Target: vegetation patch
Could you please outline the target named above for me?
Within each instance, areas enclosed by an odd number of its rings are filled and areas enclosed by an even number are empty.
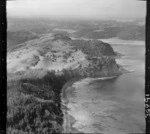
[[[72,78],[78,77],[75,74],[75,73],[65,70],[60,74],[62,75],[56,75],[54,71],[48,72],[50,71],[41,70],[43,71],[36,69],[38,70],[33,70],[29,72],[22,72],[16,74],[12,74],[10,79],[8,79],[7,94],[7,134],[39,134],[62,133],[63,114],[61,110],[61,103],[60,96],[61,90],[64,84]],[[26,74],[31,74],[29,75]],[[14,79],[11,78],[16,78]]]

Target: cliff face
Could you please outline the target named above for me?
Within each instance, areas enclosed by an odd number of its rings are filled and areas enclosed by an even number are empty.
[[[118,65],[116,63],[115,59],[107,57],[103,57],[100,59],[95,59],[91,60],[89,65],[87,67],[83,68],[81,68],[81,66],[78,68],[74,70],[80,75],[84,77],[107,77],[116,76],[121,74],[121,72]]]
[[[115,56],[115,53],[112,48],[111,45],[98,40],[91,40],[87,41],[83,40],[73,40],[72,42],[74,46],[78,48],[79,49],[80,49],[86,54],[89,56]]]
[[[119,70],[119,68],[117,64],[116,63],[115,59],[111,58],[104,58],[103,60],[103,64],[100,63],[98,66],[100,69],[97,70],[99,71],[95,71],[99,73],[95,73],[96,78],[97,77],[102,76],[108,77],[106,76],[114,76],[122,74],[121,73]]]
[[[115,53],[112,48],[110,44],[105,43],[101,41],[95,40],[91,40],[87,41],[83,40],[73,40],[65,35],[57,34],[53,35],[50,35],[44,36],[39,39],[37,39],[23,43],[14,48],[13,51],[8,53],[7,63],[8,67],[7,65],[8,72],[13,73],[20,71],[24,71],[38,69],[40,68],[50,70],[55,70],[55,72],[59,72],[65,69],[75,70],[83,76],[96,77],[105,76],[116,75],[120,74],[119,68],[114,59]]]

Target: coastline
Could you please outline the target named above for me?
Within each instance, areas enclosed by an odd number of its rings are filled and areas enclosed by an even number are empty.
[[[128,74],[131,75],[129,73],[133,74],[132,73],[136,74],[137,71],[138,73],[139,68],[138,71],[135,67],[135,70],[132,70],[133,67],[132,66],[132,64],[131,66],[132,68],[130,69],[125,67],[124,65],[118,64],[120,68],[120,70],[122,73],[123,74]],[[70,120],[71,125],[70,123],[70,130],[72,130],[72,133],[74,128],[71,126],[74,125],[75,121],[73,120],[75,120],[73,116],[73,119],[71,114],[70,116],[66,111],[66,115],[67,113],[68,115],[67,114],[68,118],[72,118]],[[92,81],[97,80],[106,80],[111,78],[115,78],[118,76],[113,76],[111,77],[94,78],[90,78],[90,82],[92,79]],[[126,129],[130,129],[131,133],[133,131],[133,132],[135,131],[131,128],[133,127],[134,128],[135,127],[135,129],[140,130],[138,127],[137,129],[135,124],[135,126],[132,124],[131,125],[129,128],[127,127]],[[137,121],[138,121],[142,119],[141,114],[137,119],[136,117]],[[122,62],[125,64],[125,63],[129,65],[130,67],[130,64],[127,62],[128,63],[124,62],[126,63]],[[126,78],[129,78],[128,75],[125,75]],[[124,91],[122,91],[120,92],[126,93],[125,89]],[[123,80],[124,78],[121,77],[121,79],[119,81]],[[126,111],[131,110],[132,108],[130,110],[130,106],[129,109]],[[73,88],[75,87],[71,87],[69,88]],[[119,115],[115,115],[118,116],[119,119]],[[125,122],[130,123],[128,121]],[[138,94],[140,92],[141,93],[139,90]],[[123,61],[125,60],[123,59],[122,59]],[[65,91],[65,90],[66,89],[62,90]],[[138,112],[137,116],[139,114]],[[128,79],[127,82],[128,83]],[[130,85],[126,85],[128,86]],[[131,116],[132,118],[132,115]],[[134,118],[134,115],[133,116]]]
[[[69,110],[67,107],[67,105],[69,101],[67,98],[66,91],[68,88],[73,88],[72,85],[76,82],[81,80],[81,78],[75,78],[71,80],[66,83],[63,87],[61,91],[61,95],[60,93],[61,99],[61,109],[63,113],[63,129],[62,133],[82,133],[76,129],[72,127],[73,125],[76,121],[74,117],[68,114],[68,110]]]
[[[73,83],[74,84],[77,82],[79,82],[84,79],[89,79],[89,84],[91,81],[100,80],[106,80],[113,79],[119,76],[117,75],[115,76],[105,77],[93,78],[89,77],[81,78],[76,78],[67,82],[63,87],[61,93],[61,109],[63,113],[63,124],[62,129],[63,127],[63,133],[84,133],[82,132],[81,132],[75,128],[73,126],[76,121],[74,117],[68,113],[69,109],[67,106],[69,102],[69,99],[67,97],[67,91],[68,89],[71,93],[71,90],[75,90],[75,87],[73,87]]]

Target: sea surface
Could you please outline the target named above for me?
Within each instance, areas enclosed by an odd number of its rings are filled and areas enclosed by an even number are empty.
[[[71,127],[81,132],[86,133],[100,133],[113,134],[136,133],[145,133],[145,109],[144,105],[145,91],[145,44],[141,45],[141,42],[135,41],[137,42],[133,44],[132,42],[122,43],[127,41],[121,41],[120,43],[116,43],[110,40],[107,40],[112,46],[114,50],[124,55],[116,60],[118,64],[120,64],[126,69],[132,71],[131,73],[127,73],[113,79],[104,80],[87,78],[80,81],[75,82],[72,86],[64,91],[66,95],[67,103],[65,103],[68,109],[66,113],[70,116],[67,116],[66,123],[70,123],[68,118],[73,118],[74,120]]]

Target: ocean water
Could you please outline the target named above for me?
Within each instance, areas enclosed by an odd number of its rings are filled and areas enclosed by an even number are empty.
[[[118,52],[125,55],[120,58],[116,60],[118,64],[121,64],[125,68],[134,72],[124,74],[116,78],[107,80],[95,80],[88,78],[82,80],[74,83],[70,89],[65,91],[66,92],[68,101],[67,106],[69,108],[68,113],[70,115],[76,120],[71,126],[81,132],[88,133],[104,133],[112,134],[135,133],[145,133],[145,109],[144,105],[145,91],[145,46],[141,45],[119,44],[112,44],[113,49]]]

